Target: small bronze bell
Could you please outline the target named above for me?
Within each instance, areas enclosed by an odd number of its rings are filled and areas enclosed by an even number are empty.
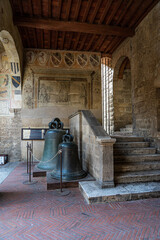
[[[48,170],[52,170],[55,168],[57,160],[58,160],[58,154],[54,159],[52,159],[55,155],[58,151],[58,145],[62,142],[62,138],[65,133],[65,130],[63,130],[63,124],[60,120],[59,118],[55,118],[55,119],[51,121],[48,125],[49,125],[49,130],[46,132],[45,137],[45,143],[44,148],[43,155],[40,162],[37,166],[39,169]],[[49,161],[51,159],[53,160]]]
[[[82,178],[86,176],[87,175],[85,171],[82,169],[78,156],[78,146],[73,141],[73,136],[70,134],[68,133],[63,136],[63,142],[60,144],[59,145],[58,150],[62,149],[62,179],[65,180],[73,180]],[[51,173],[52,178],[60,179],[61,170],[60,167],[60,155],[59,155],[56,167],[54,169]]]

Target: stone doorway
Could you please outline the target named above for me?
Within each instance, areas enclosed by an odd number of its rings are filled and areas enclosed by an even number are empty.
[[[121,57],[118,61],[114,70],[113,83],[113,96],[114,116],[114,132],[121,131],[119,132],[126,133],[132,133],[132,99],[131,72],[131,68],[130,61],[128,57]]]

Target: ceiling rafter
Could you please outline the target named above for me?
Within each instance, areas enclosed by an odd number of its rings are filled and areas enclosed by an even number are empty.
[[[124,8],[121,14],[116,22],[117,26],[119,24],[127,12],[127,11],[131,5],[133,1],[134,0],[130,0],[130,2],[129,0],[125,8],[125,10]]]
[[[77,21],[79,14],[80,9],[82,1],[83,0],[78,0],[77,3],[75,13],[75,18],[74,16],[75,21]]]
[[[77,46],[78,45],[81,33],[79,32],[77,36],[76,40],[74,44],[73,49],[76,50]]]
[[[58,1],[59,5],[59,8],[57,12],[57,18],[60,19],[61,13],[62,4],[62,0],[60,0]]]
[[[93,42],[96,36],[97,35],[92,35],[92,36],[86,48],[85,49],[86,51],[90,51],[88,50],[90,49]]]
[[[103,23],[104,20],[111,5],[113,0],[108,0],[103,13],[100,18],[99,21],[100,24]]]
[[[88,3],[83,16],[82,21],[83,22],[85,22],[87,18],[89,12],[92,2],[92,0],[88,0]]]
[[[96,43],[93,48],[93,52],[94,51],[96,50],[97,46],[101,46],[104,41],[106,37],[107,36],[102,35]]]
[[[68,0],[66,11],[66,15],[65,19],[68,21],[71,7],[72,1],[73,0]],[[65,37],[66,33],[64,31],[62,34],[62,38],[61,49],[63,49],[65,41]]]
[[[134,35],[134,30],[131,28],[126,28],[122,27],[98,24],[93,24],[76,22],[64,21],[56,21],[52,19],[43,19],[19,17],[18,17],[14,19],[14,21],[15,25],[20,26],[34,28],[44,29],[48,30],[61,31],[67,31],[78,32],[95,34],[106,35],[111,35],[128,37]]]
[[[125,26],[130,24],[128,24],[131,20],[132,18],[133,20],[133,16],[137,14],[136,13],[137,10],[140,6],[142,2],[143,1],[145,0],[138,0],[140,1],[135,1],[134,5],[133,2],[132,0],[132,5],[130,6],[130,10],[128,15],[127,18],[123,19],[122,24],[120,25]],[[134,6],[134,9],[133,7]]]
[[[32,0],[29,0],[29,4],[30,14],[32,18],[33,16],[33,11]]]
[[[150,0],[145,0],[144,2],[143,0],[140,6],[141,7],[137,9],[135,18],[132,18],[130,21],[129,26],[133,26],[138,20],[140,18],[141,12],[143,9],[145,13],[145,9],[146,11],[147,9],[148,8],[150,4]],[[159,2],[158,0],[157,2]]]
[[[86,8],[82,19],[82,22],[85,22],[87,18],[89,12],[92,2],[92,0],[89,0]],[[76,45],[77,48],[81,34],[81,32],[79,32],[77,36],[77,40],[76,38],[77,44],[75,42],[74,46],[74,50]]]
[[[135,27],[139,26],[138,25],[143,19],[151,10],[155,5],[156,4],[160,1],[158,0],[154,1],[153,1],[146,10],[139,18],[137,22],[135,23]]]
[[[51,18],[52,16],[52,0],[48,0],[48,17]]]
[[[13,18],[20,32],[20,33],[24,47],[58,49],[62,49],[80,51],[91,51],[100,52],[104,55],[108,55],[112,54],[122,41],[127,37],[133,36],[136,27],[148,13],[160,0],[124,0],[126,1],[118,0],[39,0],[9,0],[13,11]]]
[[[113,9],[110,14],[107,18],[106,22],[104,23],[109,24],[110,24],[110,23],[118,10],[120,6],[123,1],[124,0],[119,0],[116,5]]]
[[[18,0],[19,6],[19,8],[21,16],[23,16],[23,8],[22,1],[20,0]]]
[[[97,14],[98,11],[102,2],[102,0],[98,0],[100,1],[97,1],[94,11],[91,16],[90,21],[90,23],[93,23]]]
[[[75,13],[75,18],[74,16],[75,21],[77,21],[79,13],[80,8],[81,6],[82,0],[78,0],[77,3]],[[73,36],[73,32],[71,32],[69,39],[68,49],[72,48],[71,47],[72,40]]]
[[[80,52],[82,50],[84,45],[87,38],[87,33],[83,38],[83,39],[78,49]]]

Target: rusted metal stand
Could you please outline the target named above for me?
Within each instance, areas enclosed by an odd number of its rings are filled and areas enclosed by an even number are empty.
[[[22,174],[24,176],[28,175],[29,161],[28,162],[29,150],[29,143],[27,141],[27,147],[26,145],[27,151],[27,172]]]
[[[61,196],[65,196],[70,194],[70,191],[65,189],[62,189],[62,183],[63,185],[62,180],[62,150],[60,153],[60,189],[57,190],[58,192]]]
[[[23,182],[23,184],[27,185],[31,185],[37,183],[37,181],[31,179],[31,175],[32,173],[31,168],[32,154],[32,147],[30,143],[28,146],[27,144],[27,150],[28,148],[27,153],[27,160],[28,158],[28,151],[29,153],[29,160],[27,165],[27,169],[29,177],[29,180]]]

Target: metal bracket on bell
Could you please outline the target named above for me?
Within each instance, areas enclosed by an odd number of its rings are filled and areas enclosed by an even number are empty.
[[[63,142],[73,142],[74,136],[73,138],[73,134],[72,136],[71,134],[67,132],[62,138],[63,140]]]
[[[54,118],[48,125],[50,129],[63,129],[63,124],[64,126],[63,122],[61,122],[59,118]]]

